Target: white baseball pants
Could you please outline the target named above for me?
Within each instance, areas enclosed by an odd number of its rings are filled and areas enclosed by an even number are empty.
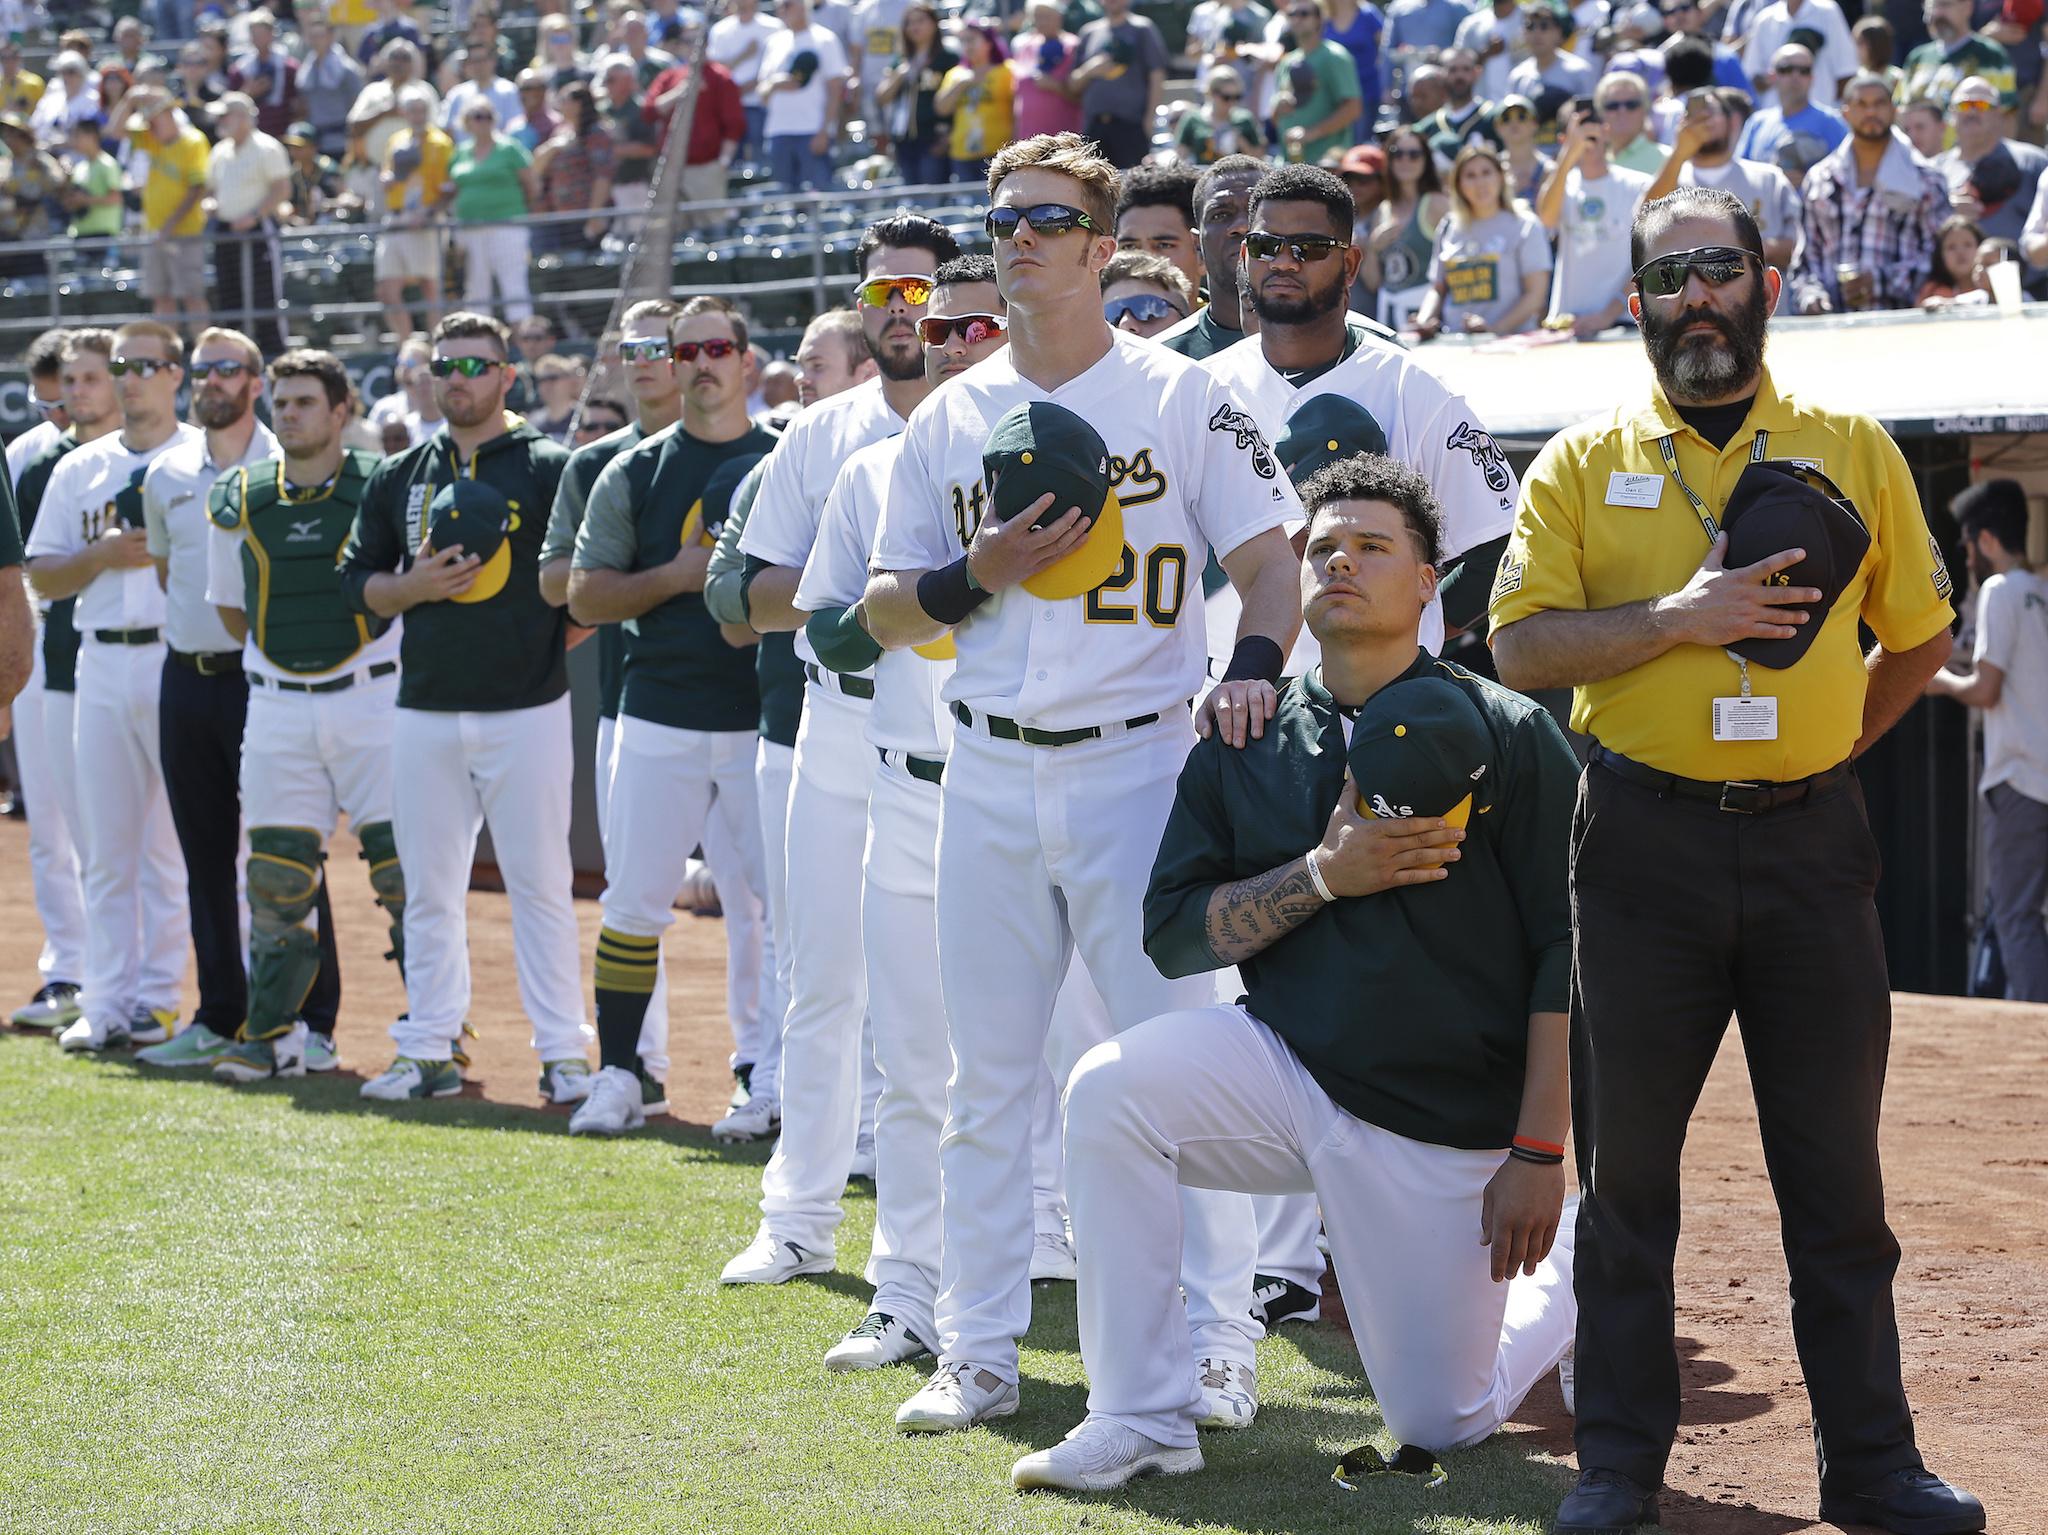
[[[758,814],[760,818],[767,922],[764,928],[760,1014],[762,1025],[751,1081],[752,1092],[779,1096],[782,1024],[789,1006],[792,948],[789,935],[786,896],[785,846],[795,750],[764,738],[759,739],[755,765]]]
[[[475,228],[457,228],[456,238],[465,255],[464,304],[490,314],[492,290],[495,285],[505,321],[514,324],[532,315],[528,270],[531,258],[529,234],[525,227],[516,225],[491,225]]]
[[[786,901],[791,944],[791,999],[783,1025],[780,1082],[782,1132],[762,1178],[762,1229],[820,1254],[831,1253],[859,1126],[863,1021],[868,999],[860,904],[869,788],[876,757],[864,734],[867,705],[815,684],[808,684],[797,744],[786,832]]]
[[[511,907],[515,967],[521,1000],[531,1024],[533,1046],[543,1061],[585,1057],[592,1032],[586,1020],[569,843],[574,747],[567,694],[547,704],[502,712],[443,712],[400,707],[395,712],[393,826],[407,893],[404,917],[409,1013],[390,1030],[401,1055],[422,1060],[449,1060],[472,1001],[466,903],[479,832],[487,824]]]
[[[780,1014],[771,1022],[762,1010],[764,965],[768,964],[764,858],[759,843],[760,819],[753,766],[756,735],[746,732],[747,752],[741,769],[744,779],[744,805],[739,793],[718,792],[701,838],[704,862],[720,899],[726,935],[728,1018],[735,1044],[728,1065],[757,1060],[765,1034],[780,1031]]]
[[[638,1051],[645,1069],[659,1081],[666,1082],[670,1060],[666,1049],[669,1033],[668,988],[664,957],[658,954],[656,983],[643,1022]],[[617,718],[599,716],[595,745],[595,810],[602,844],[606,845],[609,823],[609,808],[616,763]]]
[[[973,1362],[1008,1380],[1017,1378],[1017,1341],[1029,1324],[1031,1099],[1070,955],[1077,947],[1117,1029],[1212,999],[1210,976],[1163,978],[1142,948],[1142,902],[1179,773],[1193,740],[1191,722],[1177,711],[1154,725],[1065,748],[1037,748],[956,730],[943,786],[937,884],[940,967],[955,1062],[940,1156],[944,1245],[937,1323],[945,1362]],[[1248,1313],[1257,1234],[1248,1198],[1192,1192],[1183,1278],[1189,1316],[1203,1356],[1250,1363],[1260,1330]]]
[[[343,812],[357,828],[392,818],[397,675],[391,675],[326,694],[286,693],[259,685],[252,686],[241,756],[240,793],[245,825],[306,827],[327,838]]]
[[[125,1024],[138,1005],[175,1010],[179,1002],[190,936],[185,870],[160,771],[158,698],[165,646],[103,644],[86,635],[78,657],[74,736],[86,937],[81,1003],[85,1016],[98,1026]]]
[[[1492,1434],[1573,1343],[1576,1321],[1571,1274],[1574,1200],[1568,1200],[1553,1251],[1534,1275],[1493,1282],[1488,1249],[1480,1244],[1482,1195],[1506,1153],[1452,1149],[1397,1136],[1339,1109],[1280,1038],[1240,1007],[1212,1005],[1156,1018],[1090,1051],[1075,1070],[1066,1095],[1067,1174],[1079,1269],[1078,1315],[1081,1347],[1091,1382],[1089,1410],[1172,1446],[1194,1446],[1200,1392],[1192,1366],[1187,1317],[1174,1297],[1182,1195],[1189,1188],[1318,1195],[1360,1357],[1388,1430],[1399,1441],[1438,1450],[1470,1445]]]
[[[1322,1221],[1313,1195],[1262,1195],[1252,1199],[1258,1231],[1257,1274],[1287,1279],[1320,1296],[1325,1260],[1316,1240]],[[1238,967],[1230,966],[1216,972],[1216,1003],[1229,1006],[1246,993]]]
[[[952,1059],[939,973],[935,880],[941,790],[915,778],[893,760],[877,764],[870,800],[861,907],[875,1056],[883,1083],[874,1121],[877,1165],[875,1231],[869,1271],[876,1287],[872,1309],[904,1319],[921,1338],[936,1338],[934,1311],[940,1278],[942,1235],[939,1152]],[[1041,1065],[1032,1110],[1032,1181],[1035,1230],[1065,1235],[1058,1087],[1072,1064],[1072,1056]],[[1085,970],[1075,962],[1059,1003],[1082,1017],[1053,1032],[1058,1040],[1107,1035],[1106,1015]]]
[[[756,737],[752,731],[706,732],[667,726],[622,715],[616,727],[608,817],[619,833],[606,839],[607,887],[603,898],[604,924],[619,933],[639,937],[659,936],[672,924],[689,854],[702,842],[733,855],[722,874],[714,867],[727,917],[728,1009],[737,1042],[752,1036],[758,1026],[761,921],[759,892],[764,882],[753,769]],[[665,1029],[658,1043],[665,1068],[667,1039]]]
[[[44,937],[37,965],[42,982],[80,983],[84,975],[86,932],[82,869],[70,807],[75,806],[72,697],[70,693],[49,694],[45,688],[40,626],[35,633],[32,677],[12,704],[13,731],[21,785],[29,810],[29,853],[33,894]]]

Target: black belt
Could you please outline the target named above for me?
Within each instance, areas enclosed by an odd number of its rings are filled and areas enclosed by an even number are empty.
[[[242,672],[242,656],[239,651],[221,652],[184,652],[172,647],[168,653],[174,662],[202,676],[217,676]]]
[[[137,629],[97,629],[90,632],[95,641],[104,644],[115,645],[138,646],[157,643],[162,633],[158,628],[141,628]]]
[[[1116,726],[1089,726],[1057,731],[1048,731],[1022,725],[1012,719],[986,714],[980,718],[991,738],[1015,741],[1038,747],[1061,747],[1103,737]],[[1129,731],[1157,722],[1163,716],[1158,711],[1122,720],[1121,729]],[[976,717],[966,705],[956,702],[951,706],[955,716],[963,725],[973,727]]]
[[[346,690],[360,682],[367,682],[394,674],[400,669],[397,662],[375,663],[364,671],[316,682],[304,682],[274,678],[258,673],[250,673],[251,682],[257,685],[287,692],[314,694],[333,693]]]
[[[821,686],[827,686],[827,678],[831,679],[830,685],[847,696],[871,701],[875,695],[875,686],[871,679],[831,671],[812,662],[804,662],[805,672],[810,681]]]
[[[1758,815],[1803,802],[1846,779],[1853,770],[1848,760],[1813,776],[1791,781],[1705,781],[1686,778],[1647,766],[1595,743],[1591,759],[1624,780],[1667,794],[1708,802],[1729,813]]]
[[[945,765],[944,760],[923,758],[904,752],[898,752],[903,768],[914,778],[933,785],[941,784]],[[884,763],[889,761],[891,753],[887,748],[877,747],[878,754]]]

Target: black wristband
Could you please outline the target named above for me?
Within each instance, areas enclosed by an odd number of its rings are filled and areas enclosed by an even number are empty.
[[[968,572],[968,558],[964,556],[942,568],[926,572],[918,579],[916,593],[919,604],[928,617],[949,627],[956,626],[990,597],[990,593],[973,585]]]
[[[1509,1156],[1514,1159],[1538,1165],[1551,1166],[1560,1165],[1564,1160],[1562,1155],[1539,1152],[1520,1145],[1510,1145]]]
[[[1258,679],[1278,685],[1285,663],[1285,654],[1274,640],[1262,635],[1250,635],[1238,640],[1221,682]]]

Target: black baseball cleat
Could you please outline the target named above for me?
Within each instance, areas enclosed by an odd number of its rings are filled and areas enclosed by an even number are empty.
[[[1283,1322],[1314,1323],[1320,1318],[1320,1296],[1300,1284],[1277,1276],[1257,1274],[1254,1281],[1252,1313],[1269,1332]]]
[[[1919,1466],[1899,1469],[1856,1493],[1821,1493],[1819,1515],[1822,1521],[1841,1525],[1877,1527],[1901,1535],[1972,1535],[1985,1529],[1987,1516],[1980,1499]]]
[[[1602,1469],[1584,1470],[1573,1490],[1562,1502],[1551,1528],[1553,1535],[1618,1535],[1658,1522],[1657,1490],[1646,1488],[1618,1472]]]

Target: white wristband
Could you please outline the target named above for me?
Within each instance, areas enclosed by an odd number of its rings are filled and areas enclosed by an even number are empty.
[[[1325,903],[1333,903],[1336,897],[1327,884],[1318,866],[1317,855],[1319,848],[1310,850],[1305,856],[1305,864],[1308,875],[1315,890]]]

